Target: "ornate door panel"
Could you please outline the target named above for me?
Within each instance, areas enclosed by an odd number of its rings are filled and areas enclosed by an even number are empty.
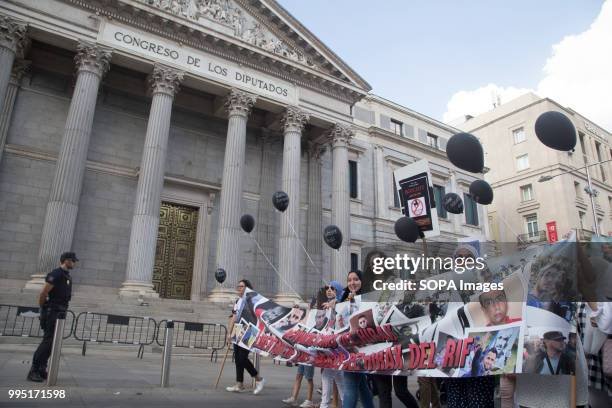
[[[163,298],[178,299],[190,299],[195,244],[198,219],[198,209],[167,203],[162,203],[160,210],[160,221],[158,233],[153,279],[154,290]]]

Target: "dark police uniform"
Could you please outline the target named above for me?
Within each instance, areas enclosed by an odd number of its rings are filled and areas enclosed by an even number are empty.
[[[54,333],[57,319],[59,313],[67,311],[69,302],[71,300],[72,284],[72,279],[68,271],[61,268],[57,268],[47,274],[45,281],[54,286],[49,293],[46,301],[40,310],[40,324],[44,333],[43,340],[35,352],[32,363],[32,369],[43,375],[46,371],[47,363],[51,352]]]

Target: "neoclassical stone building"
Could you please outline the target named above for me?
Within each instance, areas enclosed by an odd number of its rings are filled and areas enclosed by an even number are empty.
[[[0,283],[6,287],[37,288],[64,250],[75,250],[81,261],[73,279],[81,290],[193,300],[224,298],[242,276],[251,279],[258,291],[285,301],[314,291],[324,279],[343,279],[352,264],[360,264],[361,249],[393,240],[393,224],[399,213],[392,186],[392,169],[422,158],[430,159],[435,183],[446,191],[465,191],[474,177],[451,167],[444,154],[445,141],[457,130],[369,93],[370,85],[273,0],[6,0],[0,6]],[[441,240],[470,235],[486,236],[486,211],[478,206],[476,217],[443,215]],[[322,228],[331,223],[338,225],[346,237],[339,251],[330,250],[322,241]],[[288,210],[281,214],[271,206],[272,193],[283,189],[290,197]],[[257,222],[250,236],[240,229],[239,218],[248,212]],[[227,282],[218,286],[213,277],[218,266],[227,270]],[[304,255],[303,244],[313,262]]]

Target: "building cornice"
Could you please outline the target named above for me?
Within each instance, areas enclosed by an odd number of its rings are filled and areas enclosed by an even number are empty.
[[[93,12],[96,16],[123,23],[177,42],[181,45],[186,45],[288,81],[292,83],[315,91],[350,104],[354,103],[366,95],[367,90],[293,61],[249,44],[234,37],[152,7],[144,3],[131,0],[61,0]]]
[[[421,121],[446,131],[452,134],[460,133],[462,131],[447,124],[439,121],[426,115],[420,113],[377,95],[371,93],[366,96],[365,99],[380,104]]]
[[[558,164],[551,165],[537,169],[532,170],[528,172],[522,173],[519,175],[494,182],[490,182],[491,187],[494,189],[508,185],[522,182],[529,179],[542,175],[551,175],[552,172],[559,171],[557,174],[568,171],[573,170],[573,172],[564,175],[571,175],[582,180],[587,181],[586,173],[582,173],[581,170],[576,170],[569,166],[564,164],[556,163]],[[592,184],[597,187],[602,189],[612,194],[612,186],[601,181],[591,177]]]
[[[405,147],[419,150],[425,152],[443,160],[447,160],[445,151],[435,149],[416,140],[415,139],[399,136],[394,133],[377,126],[371,126],[367,129],[367,133],[372,137],[379,137],[385,140],[393,142]]]

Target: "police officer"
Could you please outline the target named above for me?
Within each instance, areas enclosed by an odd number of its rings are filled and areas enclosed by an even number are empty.
[[[43,339],[33,356],[32,366],[27,377],[28,381],[41,382],[47,378],[47,363],[51,352],[54,333],[58,314],[67,311],[69,302],[71,298],[72,283],[72,279],[69,272],[78,260],[74,252],[64,252],[60,258],[60,267],[48,273],[45,279],[46,283],[39,296],[38,302],[40,306],[40,324],[44,334]]]

